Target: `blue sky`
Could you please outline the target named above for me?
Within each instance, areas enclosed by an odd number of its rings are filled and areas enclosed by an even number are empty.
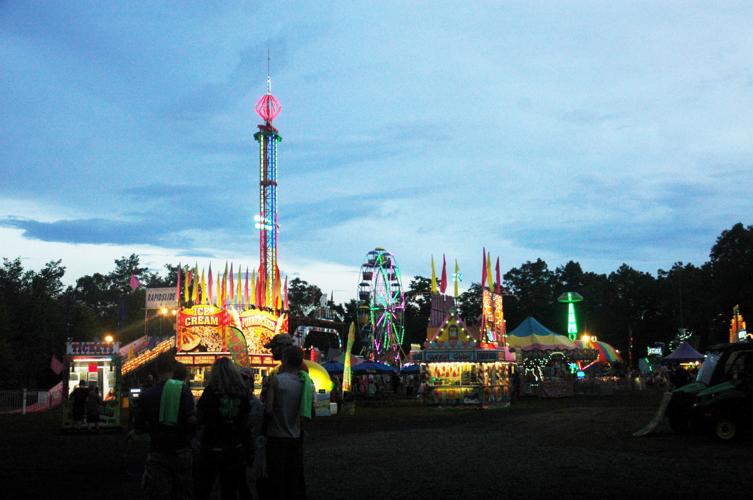
[[[753,66],[752,4],[748,3],[669,2],[227,3],[220,7],[200,3],[4,2],[0,7],[0,237],[3,257],[23,256],[32,267],[62,257],[72,279],[81,274],[110,269],[113,257],[137,251],[152,268],[179,261],[256,263],[258,242],[251,218],[257,212],[258,154],[252,135],[259,120],[252,108],[265,88],[267,47],[272,53],[273,92],[282,103],[279,182],[282,271],[317,283],[341,300],[354,295],[358,264],[369,249],[379,245],[394,251],[406,275],[427,274],[430,255],[458,257],[467,282],[480,274],[482,245],[501,257],[505,269],[542,256],[553,268],[573,258],[589,270],[608,273],[623,262],[652,273],[677,261],[704,262],[716,236],[736,222],[753,223]]]

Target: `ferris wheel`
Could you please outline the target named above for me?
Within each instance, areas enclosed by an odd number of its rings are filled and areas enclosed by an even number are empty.
[[[359,337],[369,358],[399,362],[404,333],[404,316],[406,303],[402,288],[402,278],[394,255],[382,248],[378,247],[367,253],[360,270],[360,282],[358,286],[358,311]]]

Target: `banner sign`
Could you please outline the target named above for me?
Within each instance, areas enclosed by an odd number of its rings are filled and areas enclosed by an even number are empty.
[[[175,358],[178,362],[189,365],[212,365],[218,358],[225,357],[230,357],[230,354],[221,354],[199,354],[191,355],[181,354],[177,354]]]
[[[258,354],[271,354],[270,350],[264,347],[276,333],[287,333],[287,317],[285,313],[279,317],[268,311],[253,309],[240,312],[239,318],[240,324],[240,329],[243,333],[245,337],[249,353]],[[251,365],[255,364],[252,358]]]
[[[176,339],[176,346],[178,351],[191,351],[196,350],[208,352],[226,352],[224,328],[228,323],[228,315],[226,310],[209,305],[199,305],[181,310],[178,315]]]
[[[152,310],[164,308],[177,308],[179,305],[175,296],[175,287],[171,287],[167,288],[146,288],[146,302],[145,309]]]
[[[505,360],[505,355],[503,350],[453,350],[431,349],[427,349],[419,352],[411,351],[412,360],[419,362],[474,362],[490,362]]]
[[[66,345],[66,354],[71,355],[111,355],[119,352],[120,344],[117,342],[77,342],[69,341]]]
[[[497,342],[504,346],[506,331],[506,324],[504,319],[503,306],[503,296],[500,294],[493,293],[488,290],[484,290],[482,294],[482,313],[487,334],[487,341],[492,342]]]

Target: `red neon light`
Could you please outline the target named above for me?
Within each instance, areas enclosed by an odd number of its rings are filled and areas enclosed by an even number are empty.
[[[270,123],[280,114],[282,107],[280,103],[271,93],[267,93],[260,98],[255,107],[257,113],[265,122]]]

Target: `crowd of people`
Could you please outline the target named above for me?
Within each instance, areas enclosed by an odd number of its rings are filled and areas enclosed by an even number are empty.
[[[303,464],[303,421],[312,415],[314,387],[303,362],[303,350],[293,345],[289,334],[280,334],[268,345],[276,359],[282,362],[278,371],[268,378],[259,398],[254,395],[253,373],[248,369],[238,369],[229,358],[218,358],[213,365],[209,382],[196,403],[187,384],[185,369],[168,356],[158,359],[159,382],[142,394],[136,420],[137,429],[149,433],[151,439],[142,482],[150,499],[207,499],[218,482],[221,499],[301,499],[306,497]]]
[[[99,393],[98,387],[96,383],[88,384],[85,380],[81,380],[78,385],[72,392],[70,397],[72,402],[72,413],[74,422],[78,427],[86,426],[98,431],[102,412],[102,406],[103,400]],[[105,401],[115,399],[114,391],[110,391],[105,398]]]

